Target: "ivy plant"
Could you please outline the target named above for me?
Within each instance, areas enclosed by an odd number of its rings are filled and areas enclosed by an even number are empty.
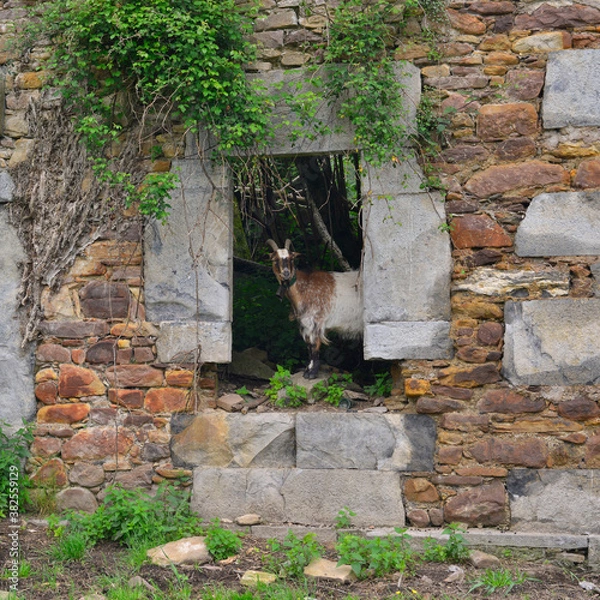
[[[97,178],[125,189],[130,202],[139,201],[141,213],[164,219],[168,212],[167,194],[176,186],[176,175],[172,173],[151,173],[140,186],[129,173],[116,170],[112,150],[135,125],[144,127],[141,138],[160,130],[162,122],[177,122],[183,131],[205,128],[215,137],[217,149],[247,148],[266,138],[269,122],[268,101],[246,77],[242,66],[253,58],[253,46],[246,40],[251,28],[250,14],[246,14],[231,0],[155,0],[149,3],[142,0],[51,0],[42,5],[39,26],[33,33],[38,40],[42,36],[51,40],[53,52],[49,67],[53,75],[52,84],[58,88],[72,112],[80,135],[94,158],[92,165]]]

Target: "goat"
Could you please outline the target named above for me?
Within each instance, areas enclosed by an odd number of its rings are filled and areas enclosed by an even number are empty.
[[[304,373],[304,378],[313,379],[317,377],[320,366],[319,352],[322,343],[330,343],[326,336],[326,331],[335,331],[345,338],[355,339],[362,336],[363,320],[362,288],[359,271],[340,272],[308,271],[296,270],[295,260],[299,254],[290,250],[291,241],[287,239],[283,248],[279,248],[273,240],[269,239],[267,243],[273,250],[271,257],[273,271],[280,285],[278,294],[287,297],[291,304],[292,312],[289,319],[298,321],[301,335],[308,348],[309,361]]]

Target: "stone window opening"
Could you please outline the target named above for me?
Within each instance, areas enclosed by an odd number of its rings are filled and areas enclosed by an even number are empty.
[[[445,223],[445,211],[440,195],[424,191],[424,176],[415,158],[400,162],[362,169],[360,184],[363,201],[362,211],[364,311],[363,353],[365,360],[446,359],[451,357],[450,324],[450,287],[451,261],[449,236],[440,226]],[[203,363],[229,364],[232,358],[233,286],[234,179],[229,162],[218,163],[207,159],[206,141],[201,135],[198,140],[188,140],[185,158],[174,161],[173,167],[180,174],[181,186],[171,196],[172,214],[166,226],[154,222],[145,232],[145,293],[147,318],[160,327],[157,342],[158,360],[163,363],[175,362],[190,354]],[[263,154],[273,159],[342,154],[356,151],[352,134],[335,122],[334,115],[323,119],[330,124],[330,135],[290,141],[284,136],[274,140]],[[417,108],[420,94],[419,69],[409,70],[402,75],[404,92],[410,97],[407,105]],[[275,81],[283,75],[274,74]]]

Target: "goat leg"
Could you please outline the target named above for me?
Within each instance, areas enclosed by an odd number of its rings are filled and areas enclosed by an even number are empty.
[[[304,379],[315,379],[318,375],[320,367],[320,360],[319,356],[320,344],[319,343],[315,344],[308,344],[309,354],[309,362],[303,375]]]

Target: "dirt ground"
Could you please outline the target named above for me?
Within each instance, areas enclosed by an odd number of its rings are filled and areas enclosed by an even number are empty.
[[[18,530],[18,548],[23,562],[30,566],[29,574],[18,581],[18,599],[29,600],[78,599],[89,593],[108,593],[109,577],[119,577],[126,582],[132,575],[139,575],[151,585],[164,591],[172,589],[178,573],[172,569],[145,564],[136,572],[127,562],[127,551],[112,543],[103,543],[90,550],[82,561],[56,563],[47,552],[54,542],[43,525],[25,520]],[[462,565],[465,577],[453,582],[445,581],[453,572],[450,564],[420,563],[412,574],[398,575],[343,584],[326,581],[311,581],[306,584],[308,592],[306,597],[314,600],[356,598],[374,599],[413,598],[417,600],[450,600],[488,598],[495,599],[507,597],[500,591],[487,596],[482,588],[470,592],[474,579],[483,573],[471,566]],[[544,559],[534,560],[514,556],[502,558],[502,566],[515,572],[526,573],[529,578],[526,582],[513,588],[508,597],[533,600],[572,600],[600,598],[598,591],[587,591],[579,584],[584,581],[600,587],[600,572],[592,573],[583,566],[572,562]],[[193,590],[191,598],[202,598],[202,591],[208,585],[222,585],[235,590],[241,590],[239,579],[247,569],[263,570],[267,546],[265,541],[245,537],[242,551],[227,563],[178,568],[179,576],[184,575]],[[0,590],[9,590],[9,554],[15,539],[14,530],[7,521],[0,525]]]

